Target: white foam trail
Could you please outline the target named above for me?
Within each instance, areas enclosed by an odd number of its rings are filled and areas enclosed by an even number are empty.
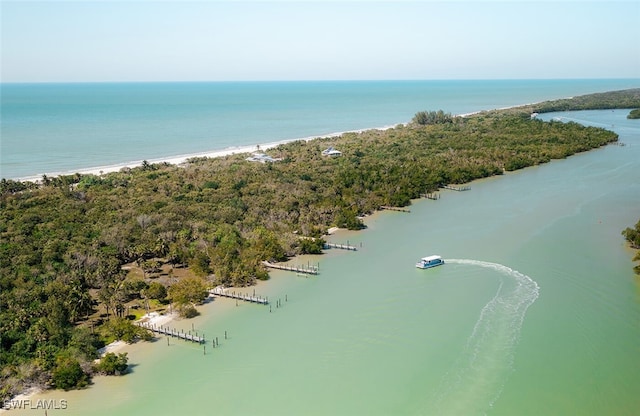
[[[485,414],[500,396],[506,379],[512,370],[516,346],[527,309],[539,297],[539,286],[532,278],[518,271],[501,264],[467,259],[445,259],[446,263],[483,267],[497,271],[503,278],[495,295],[483,308],[468,340],[463,355],[457,360],[444,378],[439,388],[428,405],[430,409],[425,409],[425,414],[452,415]]]

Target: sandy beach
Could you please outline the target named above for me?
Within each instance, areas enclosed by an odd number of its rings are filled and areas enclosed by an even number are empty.
[[[45,391],[36,387],[32,387],[6,401],[0,408],[0,414],[2,414],[9,411],[11,406],[17,406],[17,403],[22,403],[30,401],[36,396]],[[157,312],[151,312],[142,317],[136,322],[143,322],[155,325],[165,325],[172,321],[177,317],[177,313],[161,314]],[[108,353],[118,353],[127,352],[133,345],[120,340],[117,340],[98,350],[100,357],[104,357]],[[98,362],[99,358],[93,361]]]
[[[236,154],[247,154],[258,151],[264,151],[275,148],[280,145],[298,141],[310,141],[319,139],[336,138],[348,133],[360,133],[371,130],[385,131],[407,123],[397,123],[399,124],[336,132],[323,135],[312,136],[266,143],[256,145],[232,147],[230,148],[197,153],[144,160],[137,160],[111,165],[72,170],[63,172],[52,172],[20,178],[16,180],[27,182],[41,182],[43,176],[53,177],[78,174],[85,175],[100,175],[117,172],[123,169],[133,168],[141,166],[146,162],[153,164],[166,163],[178,166],[185,165],[190,159],[197,158],[216,158],[228,156]],[[479,110],[466,113],[454,114],[453,117],[459,117],[463,118],[479,114],[488,110]],[[498,108],[495,110],[505,110],[524,106],[533,105],[534,103],[520,104]]]
[[[323,135],[311,136],[247,146],[241,146],[205,152],[159,158],[153,158],[146,160],[135,160],[112,165],[102,166],[72,170],[61,172],[53,172],[19,178],[18,181],[31,182],[39,183],[42,179],[43,174],[49,177],[78,174],[85,175],[100,175],[117,172],[123,169],[133,168],[141,166],[146,162],[153,164],[166,163],[178,166],[185,165],[190,159],[197,158],[216,158],[228,156],[236,154],[247,154],[258,151],[264,151],[272,149],[280,145],[298,141],[310,141],[314,140],[339,137],[348,133],[360,133],[371,130],[385,131],[407,123],[397,123],[399,124],[336,132]],[[479,114],[488,110],[479,110],[466,113],[454,114],[453,117],[459,117],[463,118]],[[531,105],[535,104],[533,103],[501,107],[494,110],[504,110]]]
[[[100,175],[117,172],[123,169],[139,167],[143,165],[145,161],[152,164],[166,163],[178,166],[185,165],[190,159],[197,158],[216,158],[228,156],[236,154],[247,154],[258,151],[264,151],[275,148],[280,145],[302,140],[303,141],[309,141],[326,138],[335,138],[347,133],[361,133],[370,130],[376,130],[383,131],[395,127],[390,125],[388,126],[360,129],[351,131],[345,131],[332,133],[324,135],[307,137],[248,146],[243,146],[205,152],[161,158],[131,161],[118,164],[81,169],[72,170],[64,172],[41,173],[42,174],[19,178],[18,181],[31,182],[40,183],[43,175],[50,177],[79,174],[84,175]]]
[[[136,322],[146,323],[152,325],[157,325],[159,326],[167,324],[176,318],[177,314],[173,313],[167,314],[160,314],[156,312],[151,312],[146,314],[140,319]],[[113,342],[98,350],[101,357],[110,352],[118,352],[122,350],[126,350],[126,347],[131,344],[118,340]],[[99,359],[95,360],[99,362]]]

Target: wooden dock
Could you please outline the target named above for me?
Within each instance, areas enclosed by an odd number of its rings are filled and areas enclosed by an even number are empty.
[[[382,206],[380,206],[381,209],[395,211],[408,213],[412,212],[409,209],[400,207]]]
[[[235,299],[259,304],[266,305],[269,303],[268,299],[264,297],[256,296],[255,293],[253,295],[245,294],[240,293],[235,291],[231,292],[223,287],[219,286],[210,290],[209,293],[213,295]]]
[[[346,245],[342,244],[332,243],[326,242],[325,241],[324,246],[325,249],[332,248],[347,250],[353,251],[357,251],[357,248],[354,246],[352,246],[347,243]]]
[[[427,194],[422,194],[421,196],[428,199],[432,200],[436,200],[440,199],[440,194],[436,193],[425,193]]]
[[[445,189],[457,191],[467,191],[471,189],[469,186],[462,186],[460,187],[448,185],[444,185],[443,188]]]
[[[155,333],[173,337],[200,344],[204,344],[205,340],[204,336],[198,336],[196,331],[195,335],[190,332],[192,331],[184,332],[184,330],[180,331],[174,328],[172,328],[150,324],[146,322],[138,322],[137,325],[143,328],[151,331]]]
[[[266,267],[275,269],[282,270],[290,271],[303,274],[318,275],[318,268],[314,266],[301,267],[285,265],[275,264],[265,261],[261,263]]]

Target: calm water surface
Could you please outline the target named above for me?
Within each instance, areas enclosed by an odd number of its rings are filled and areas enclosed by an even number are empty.
[[[68,409],[47,414],[140,415],[190,414],[339,415],[632,415],[640,408],[640,295],[638,280],[632,272],[632,255],[619,233],[640,219],[640,123],[626,119],[627,110],[568,113],[561,116],[615,129],[626,146],[610,146],[537,167],[473,183],[469,192],[442,191],[441,200],[415,202],[411,214],[387,212],[370,217],[367,231],[337,234],[334,240],[363,246],[356,252],[329,251],[326,255],[295,260],[320,264],[321,275],[307,278],[288,273],[273,273],[271,281],[256,288],[257,293],[270,296],[272,308],[221,299],[203,307],[203,315],[191,321],[173,322],[175,326],[203,331],[208,339],[219,337],[220,347],[205,349],[173,340],[133,346],[129,353],[134,372],[122,378],[97,377],[94,386],[82,392],[50,392],[38,398],[68,400]],[[428,271],[413,267],[418,257],[440,253],[448,264]]]

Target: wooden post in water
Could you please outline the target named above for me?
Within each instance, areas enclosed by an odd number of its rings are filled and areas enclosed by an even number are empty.
[[[227,339],[227,332],[225,329],[225,339]]]

